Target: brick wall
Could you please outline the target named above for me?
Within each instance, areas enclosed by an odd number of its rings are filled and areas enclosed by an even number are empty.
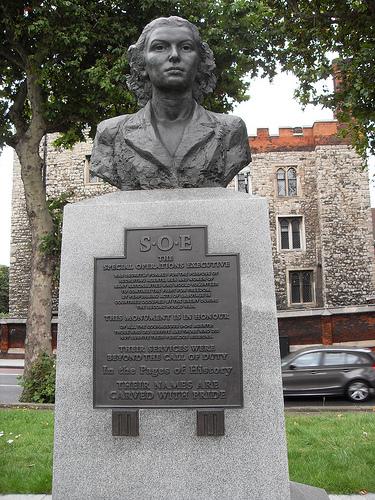
[[[375,314],[373,313],[369,314],[363,313],[354,315],[352,314],[336,315],[332,317],[333,329],[333,342],[351,342],[353,338],[353,334],[355,334],[355,339],[360,341],[374,339],[375,323]]]
[[[26,334],[26,320],[4,319],[0,321],[0,357],[9,354],[9,350],[11,354],[24,349],[25,338]],[[51,324],[52,349],[56,349],[57,345],[57,322],[53,321]]]
[[[279,330],[279,335],[288,337],[290,345],[299,345],[320,344],[322,336],[320,317],[298,317],[298,319],[292,317],[290,318],[282,318],[278,320]]]
[[[258,153],[276,151],[313,151],[317,145],[349,144],[349,140],[337,136],[340,126],[336,120],[332,121],[316,122],[311,127],[279,128],[279,135],[270,135],[268,128],[257,128],[257,136],[250,136],[249,139],[253,153]]]
[[[282,317],[278,317],[279,335],[288,337],[290,345],[330,344],[348,342],[354,344],[357,342],[370,341],[371,346],[375,346],[375,311],[372,306],[369,311],[361,312],[334,313],[328,315],[323,311],[312,316]],[[330,326],[330,341],[327,341],[327,322]]]

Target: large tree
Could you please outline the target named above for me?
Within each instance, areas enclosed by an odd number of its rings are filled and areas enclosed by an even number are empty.
[[[342,132],[348,133],[359,154],[366,158],[366,149],[375,155],[375,0],[265,0],[274,16],[270,26],[283,41],[277,48],[275,54],[283,69],[292,71],[301,81],[297,94],[302,103],[322,104],[336,112],[338,119],[346,125]],[[339,83],[334,92],[317,83],[332,76],[335,71]]]
[[[32,237],[31,279],[25,351],[25,376],[29,371],[31,365],[42,352],[50,353],[51,292],[54,261],[49,254],[47,243],[53,233],[53,225],[46,201],[46,192],[42,176],[42,159],[39,153],[41,139],[48,133],[61,132],[60,144],[67,146],[84,139],[83,131],[87,129],[92,137],[97,123],[104,118],[123,113],[133,112],[136,108],[135,100],[125,87],[125,75],[127,71],[126,48],[137,38],[145,24],[157,16],[177,14],[195,22],[216,54],[218,83],[216,92],[205,104],[212,109],[229,111],[234,101],[245,99],[246,84],[240,79],[247,73],[255,74],[259,68],[272,76],[275,72],[275,62],[270,49],[271,32],[264,29],[271,11],[256,0],[209,0],[202,2],[167,0],[45,0],[1,0],[0,8],[0,147],[6,143],[15,149],[21,165],[21,175],[25,192],[26,206]]]

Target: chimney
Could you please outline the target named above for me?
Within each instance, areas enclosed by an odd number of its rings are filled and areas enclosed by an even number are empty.
[[[337,58],[332,61],[332,72],[333,82],[334,94],[339,94],[343,90],[344,86],[344,77],[342,69],[345,63],[345,60]],[[338,115],[341,110],[339,104],[333,112],[334,119],[338,119]]]

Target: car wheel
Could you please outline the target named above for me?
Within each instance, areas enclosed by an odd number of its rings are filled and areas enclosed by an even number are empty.
[[[348,399],[352,402],[363,402],[367,400],[368,400],[370,393],[369,389],[369,385],[365,382],[356,380],[350,383],[347,387],[347,395]]]

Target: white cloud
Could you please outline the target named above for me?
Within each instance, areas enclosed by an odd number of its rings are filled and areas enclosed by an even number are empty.
[[[293,97],[294,91],[297,87],[298,80],[291,74],[283,73],[276,76],[272,83],[265,79],[258,78],[251,81],[249,92],[250,96],[250,100],[239,104],[234,111],[234,114],[240,116],[246,123],[249,135],[256,135],[256,128],[269,128],[271,134],[278,134],[279,127],[311,126],[316,121],[332,120],[333,116],[331,111],[321,107],[309,105],[303,111],[301,106]]]

